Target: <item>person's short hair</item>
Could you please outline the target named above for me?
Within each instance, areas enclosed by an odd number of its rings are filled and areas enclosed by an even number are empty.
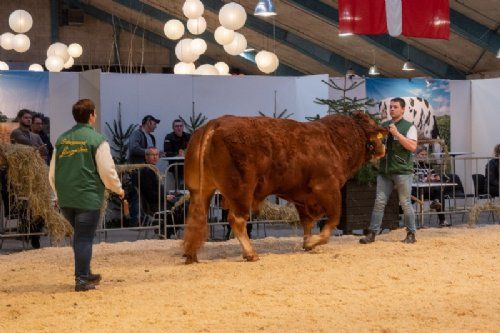
[[[494,148],[494,155],[495,157],[499,157],[500,155],[500,144],[497,144]]]
[[[184,122],[180,119],[175,119],[172,123],[172,129],[173,129],[176,123],[182,123],[180,124],[184,125]]]
[[[151,115],[146,115],[142,120],[142,124],[143,126],[146,122],[151,120],[157,123],[157,124],[160,123],[160,120]]]
[[[395,102],[399,103],[401,108],[404,109],[406,104],[404,100],[405,99],[399,98],[401,97],[398,97],[391,99],[390,102]]]
[[[31,114],[32,116],[33,112],[30,110],[26,109],[22,109],[20,110],[19,110],[17,115],[16,118],[19,122],[20,121],[22,117],[26,114]]]
[[[34,113],[32,116],[32,121],[34,124],[35,119],[40,119],[42,122],[43,125],[45,116],[41,113]]]
[[[81,123],[88,123],[90,118],[90,114],[94,114],[95,109],[95,105],[93,101],[89,99],[80,99],[73,105],[72,112],[74,118],[76,122]]]

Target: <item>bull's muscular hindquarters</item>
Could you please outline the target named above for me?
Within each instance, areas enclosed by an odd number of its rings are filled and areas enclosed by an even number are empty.
[[[387,133],[365,114],[357,114],[352,117],[342,116],[329,116],[311,123],[302,123],[285,119],[237,117],[227,116],[211,121],[194,133],[188,147],[185,163],[186,184],[191,194],[191,200],[184,239],[186,263],[196,262],[198,252],[207,236],[207,216],[210,200],[217,188],[221,193],[229,210],[228,219],[243,250],[243,257],[249,261],[259,260],[246,233],[246,223],[250,211],[256,211],[260,203],[270,194],[275,194],[295,204],[298,210],[304,230],[304,249],[309,250],[318,245],[327,243],[332,230],[338,225],[341,212],[341,187],[369,158],[383,156],[384,151],[380,133]],[[318,236],[311,236],[312,223],[326,214],[330,217]]]

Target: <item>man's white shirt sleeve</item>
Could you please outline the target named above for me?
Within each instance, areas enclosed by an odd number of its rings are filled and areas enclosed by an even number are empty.
[[[411,140],[418,141],[418,135],[416,127],[413,124],[408,131],[406,137],[407,138]]]
[[[116,193],[120,193],[122,188],[120,180],[116,171],[115,165],[113,160],[108,142],[104,141],[98,148],[96,152],[95,159],[96,157],[97,170],[102,181],[106,188]]]

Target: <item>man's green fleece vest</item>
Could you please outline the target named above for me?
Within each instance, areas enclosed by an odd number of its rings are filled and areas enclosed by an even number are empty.
[[[88,210],[95,210],[100,209],[103,201],[105,187],[99,176],[95,159],[97,149],[101,143],[105,140],[104,136],[98,133],[88,124],[79,123],[71,129],[60,136],[56,143],[55,183],[58,199],[59,206],[67,208],[76,208]]]
[[[413,174],[413,156],[411,152],[406,149],[390,134],[387,139],[386,147],[387,151],[386,156],[380,160],[380,166],[379,173],[385,175],[392,175]],[[413,124],[403,119],[394,124],[399,131],[405,138],[410,128]],[[386,126],[391,122],[386,122],[381,125]]]

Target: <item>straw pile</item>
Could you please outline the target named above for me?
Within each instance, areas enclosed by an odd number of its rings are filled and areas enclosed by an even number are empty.
[[[469,214],[468,225],[472,227],[473,226],[475,226],[479,218],[480,213],[484,211],[493,211],[494,213],[495,214],[500,215],[500,205],[492,201],[487,201],[484,203],[477,203],[469,209]]]
[[[259,212],[257,216],[257,220],[274,221],[285,221],[291,224],[296,224],[300,222],[300,218],[298,212],[295,207],[294,204],[289,202],[285,205],[281,205],[272,203],[267,200],[264,200],[259,207]]]
[[[56,242],[72,234],[72,228],[68,221],[57,211],[51,203],[52,193],[48,180],[48,168],[41,156],[33,147],[22,145],[16,145],[0,143],[0,166],[7,166],[7,176],[11,193],[19,197],[27,197],[29,204],[28,206],[34,222],[39,216],[44,220],[50,235]]]

